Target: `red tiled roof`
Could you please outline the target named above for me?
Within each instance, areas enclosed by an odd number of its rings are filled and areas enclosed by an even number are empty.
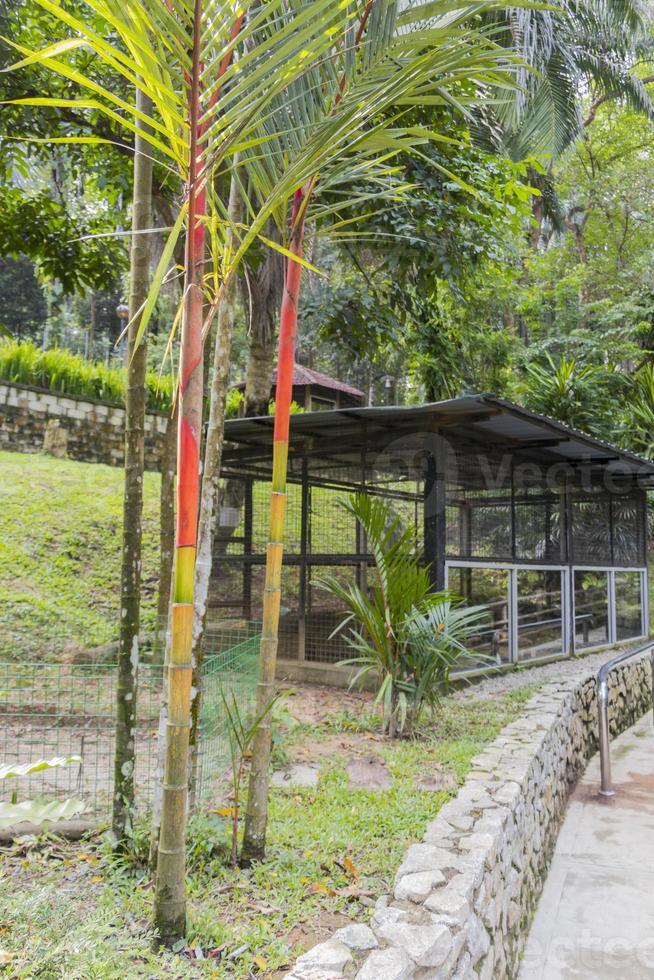
[[[293,386],[307,386],[314,385],[336,391],[340,391],[349,394],[354,397],[364,398],[364,393],[358,389],[339,380],[330,377],[325,374],[296,363],[293,370]],[[277,375],[276,368],[273,372],[272,383],[276,385]]]

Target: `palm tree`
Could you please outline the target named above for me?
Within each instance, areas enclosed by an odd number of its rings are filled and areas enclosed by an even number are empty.
[[[83,96],[70,99],[31,98],[28,104],[100,112],[126,133],[139,137],[186,189],[140,315],[134,342],[137,346],[148,325],[159,288],[170,270],[177,241],[183,237],[185,254],[180,343],[177,511],[170,650],[164,791],[155,894],[155,922],[162,941],[168,945],[184,935],[186,914],[184,879],[188,743],[191,696],[191,655],[199,486],[199,454],[202,413],[203,304],[214,280],[206,271],[205,239],[208,222],[213,229],[211,253],[217,278],[222,273],[220,239],[226,230],[219,197],[213,193],[213,175],[234,153],[254,147],[261,138],[261,120],[308,64],[328,57],[354,18],[355,10],[327,0],[271,0],[262,6],[258,0],[246,0],[237,7],[223,0],[86,0],[91,11],[108,25],[102,33],[52,0],[35,1],[72,30],[72,36],[37,53],[14,43],[23,56],[14,69],[37,63],[73,82]],[[81,47],[89,48],[99,63],[149,98],[153,114],[127,103],[111,89],[69,65],[65,56]],[[236,260],[240,259],[270,214],[288,194],[286,185],[270,195],[250,229],[250,238]]]
[[[621,98],[637,111],[652,115],[652,104],[645,85],[633,68],[638,44],[644,38],[649,20],[647,8],[638,0],[558,0],[547,9],[525,7],[501,8],[485,15],[486,22],[494,24],[496,40],[518,54],[523,61],[517,76],[519,87],[514,98],[500,100],[495,106],[486,106],[478,116],[502,147],[516,160],[546,154],[557,158],[576,140],[591,121],[598,100]],[[584,118],[582,97],[584,92],[591,92],[591,110]]]
[[[476,134],[484,144],[503,149],[516,161],[538,156],[548,156],[546,169],[530,168],[530,182],[540,193],[532,198],[534,224],[530,234],[531,250],[537,247],[545,217],[560,231],[564,228],[563,213],[550,176],[552,166],[591,124],[600,105],[610,99],[621,100],[637,111],[653,117],[654,107],[647,90],[648,78],[641,78],[635,69],[639,45],[644,42],[651,15],[642,0],[557,0],[552,9],[523,7],[501,8],[485,15],[496,27],[495,39],[518,54],[524,63],[517,76],[519,86],[515,98],[501,99],[494,108],[488,104],[477,116]],[[590,93],[590,109],[583,115],[583,93]]]
[[[474,23],[472,7],[449,8],[441,14],[439,6],[427,3],[404,6],[391,0],[369,0],[341,58],[317,64],[293,82],[283,99],[273,103],[261,131],[262,151],[242,155],[249,179],[259,200],[267,201],[285,187],[287,206],[274,209],[288,243],[285,287],[281,307],[273,447],[273,466],[257,708],[259,715],[273,693],[277,651],[285,511],[290,402],[303,260],[304,231],[307,221],[331,220],[341,235],[348,236],[346,207],[400,195],[403,189],[393,159],[399,152],[420,153],[420,147],[432,140],[444,139],[440,134],[404,121],[404,116],[417,105],[441,104],[459,112],[483,98],[490,85],[508,84],[508,56]],[[242,855],[246,863],[264,855],[267,820],[271,722],[266,716],[255,736]]]
[[[575,358],[559,357],[556,361],[546,351],[543,363],[531,363],[526,366],[526,377],[519,388],[528,406],[536,411],[555,418],[569,426],[595,434],[610,411],[608,403],[610,399],[609,394],[616,379],[616,372],[609,367],[581,363]]]
[[[376,574],[370,589],[363,590],[353,584],[344,585],[336,576],[324,574],[315,583],[333,594],[349,612],[338,628],[341,632],[348,628],[345,637],[355,656],[343,663],[358,666],[352,685],[374,673],[380,679],[376,699],[383,705],[384,728],[391,737],[416,723],[424,706],[433,708],[448,685],[452,669],[470,659],[465,643],[487,614],[485,610],[475,607],[463,607],[447,593],[434,593],[429,569],[422,564],[420,543],[413,529],[403,528],[398,518],[393,516],[389,502],[363,494],[357,494],[343,505],[360,523],[375,564]]]
[[[632,379],[632,395],[629,413],[631,420],[631,425],[625,433],[627,438],[637,451],[649,458],[654,458],[654,366],[649,362],[642,366]]]

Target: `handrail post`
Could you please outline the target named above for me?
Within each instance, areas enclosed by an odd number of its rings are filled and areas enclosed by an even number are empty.
[[[653,724],[654,722],[654,645],[650,652],[651,678],[652,704]]]
[[[598,715],[601,782],[600,795],[607,797],[614,796],[615,792],[612,787],[610,752],[609,744],[610,740],[608,705],[608,680],[604,677],[598,684]]]

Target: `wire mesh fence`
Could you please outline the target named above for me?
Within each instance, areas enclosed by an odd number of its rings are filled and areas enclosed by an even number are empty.
[[[85,802],[84,818],[104,818],[111,810],[115,740],[116,686],[116,663],[65,663],[0,661],[0,764],[18,764],[63,756],[79,756],[82,762],[0,782],[0,799],[8,799],[17,791],[20,799],[75,797]],[[229,763],[229,735],[223,697],[235,696],[242,714],[246,716],[253,710],[257,675],[260,632],[260,624],[241,620],[212,625],[207,632],[202,673],[203,698],[201,710],[196,799],[199,805],[211,801]],[[136,719],[135,770],[136,804],[139,810],[147,809],[152,800],[157,765],[160,711],[163,697],[164,666],[143,661],[139,667]]]

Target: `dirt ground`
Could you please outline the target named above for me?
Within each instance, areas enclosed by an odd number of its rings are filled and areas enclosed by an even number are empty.
[[[377,791],[388,789],[393,781],[382,751],[390,742],[386,736],[359,728],[358,718],[376,709],[373,695],[365,692],[348,692],[322,686],[305,684],[296,686],[283,703],[292,717],[303,725],[322,726],[338,718],[339,730],[331,734],[321,733],[320,737],[311,737],[310,733],[293,744],[289,752],[289,763],[285,770],[276,774],[275,785],[282,786],[285,782],[296,782],[300,785],[314,785],[317,780],[321,759],[340,755],[346,763],[350,788]],[[425,772],[417,785],[426,792],[438,792],[454,788],[457,780],[447,768],[433,761],[425,766]]]

